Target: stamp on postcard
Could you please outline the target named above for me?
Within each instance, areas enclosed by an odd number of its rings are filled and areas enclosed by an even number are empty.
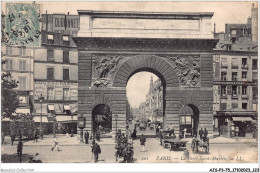
[[[34,46],[39,46],[40,44],[40,36],[41,32],[40,25],[40,6],[41,5],[32,3],[33,4],[19,3],[10,3],[6,4],[7,11],[6,16],[6,36],[4,39],[5,43],[9,45]]]

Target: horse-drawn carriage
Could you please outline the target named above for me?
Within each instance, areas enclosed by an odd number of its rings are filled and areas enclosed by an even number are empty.
[[[133,157],[134,153],[133,148],[133,144],[128,142],[126,136],[125,138],[123,133],[122,135],[120,130],[116,135],[116,141],[115,152],[116,162],[121,158],[123,158],[123,162],[130,163],[134,162],[133,161]]]
[[[120,159],[118,158],[123,158],[123,162],[130,163],[134,162],[133,161],[133,156],[134,152],[133,149],[133,145],[130,143],[117,143],[115,149],[116,149],[115,154],[116,158],[116,162]]]
[[[209,151],[209,138],[205,137],[201,139],[199,139],[195,137],[192,139],[192,142],[191,147],[193,152],[198,152],[198,148],[200,147],[204,149],[204,151],[208,153]]]
[[[172,152],[172,150],[176,150],[180,148],[186,148],[186,145],[187,141],[179,140],[181,139],[176,139],[176,135],[171,133],[173,132],[171,131],[161,131],[159,135],[160,143],[164,148],[169,148]]]

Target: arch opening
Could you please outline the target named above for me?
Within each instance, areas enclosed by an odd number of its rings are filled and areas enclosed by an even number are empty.
[[[112,137],[112,115],[111,110],[109,106],[105,104],[99,104],[95,106],[92,111],[92,131],[94,135],[100,134],[100,137]]]
[[[135,127],[138,134],[156,135],[156,128],[159,124],[162,129],[166,122],[165,113],[165,98],[166,82],[162,74],[155,70],[151,68],[139,68],[129,75],[127,82],[126,88],[127,98],[127,119],[129,126],[131,132]]]
[[[197,136],[199,125],[199,110],[197,106],[193,104],[187,104],[187,105],[182,107],[180,111],[180,130],[181,138],[186,137],[193,137],[194,135]]]

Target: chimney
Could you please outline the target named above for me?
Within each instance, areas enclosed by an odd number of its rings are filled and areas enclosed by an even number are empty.
[[[257,42],[258,40],[258,8],[257,4],[252,3],[254,4],[252,4],[251,13],[251,20],[252,26],[251,24],[252,30],[252,40],[253,42]]]

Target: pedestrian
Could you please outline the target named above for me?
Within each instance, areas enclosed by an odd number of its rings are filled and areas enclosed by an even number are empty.
[[[134,130],[131,136],[133,141],[135,138],[136,140],[136,134],[137,132],[135,127]]]
[[[187,130],[188,129],[184,128],[183,132],[184,140],[186,138],[186,134]]]
[[[10,135],[11,139],[11,145],[13,145],[15,139],[15,135],[12,131]]]
[[[100,141],[100,130],[97,130],[96,137],[97,141]]]
[[[146,139],[143,135],[143,133],[140,139],[140,144],[142,148],[143,153],[144,151],[144,150]]]
[[[5,142],[5,136],[4,132],[1,133],[2,139],[1,144],[3,145]]]
[[[57,147],[58,151],[60,151],[59,148],[58,141],[56,137],[56,134],[54,134],[53,138],[53,142],[51,150],[52,152],[54,148]]]
[[[69,135],[69,129],[67,127],[66,132],[66,136],[68,139]]]
[[[37,137],[38,139],[37,133],[37,129],[34,129],[33,136],[34,142],[37,142]]]
[[[156,136],[159,137],[159,132],[160,130],[158,124],[156,127]]]
[[[204,130],[204,135],[205,139],[207,139],[208,133],[207,129],[205,127]]]
[[[237,126],[236,125],[235,130],[236,139],[238,142],[238,139],[239,127]]]
[[[22,140],[20,135],[18,146],[17,144],[17,155],[18,155],[20,159],[20,164],[22,161],[22,155],[23,145]]]
[[[169,131],[169,136],[174,135],[174,127],[172,123],[171,123],[168,129],[170,132]]]
[[[84,136],[85,140],[85,144],[88,144],[89,137],[89,133],[90,132],[86,131]]]
[[[204,135],[204,132],[202,128],[199,130],[199,135],[201,140],[202,139]]]
[[[97,161],[98,163],[98,155],[101,154],[101,149],[99,145],[98,144],[98,143],[94,142],[96,141],[93,141],[92,152],[94,155],[95,164]]]
[[[71,137],[74,137],[73,127],[72,129],[71,127]]]

